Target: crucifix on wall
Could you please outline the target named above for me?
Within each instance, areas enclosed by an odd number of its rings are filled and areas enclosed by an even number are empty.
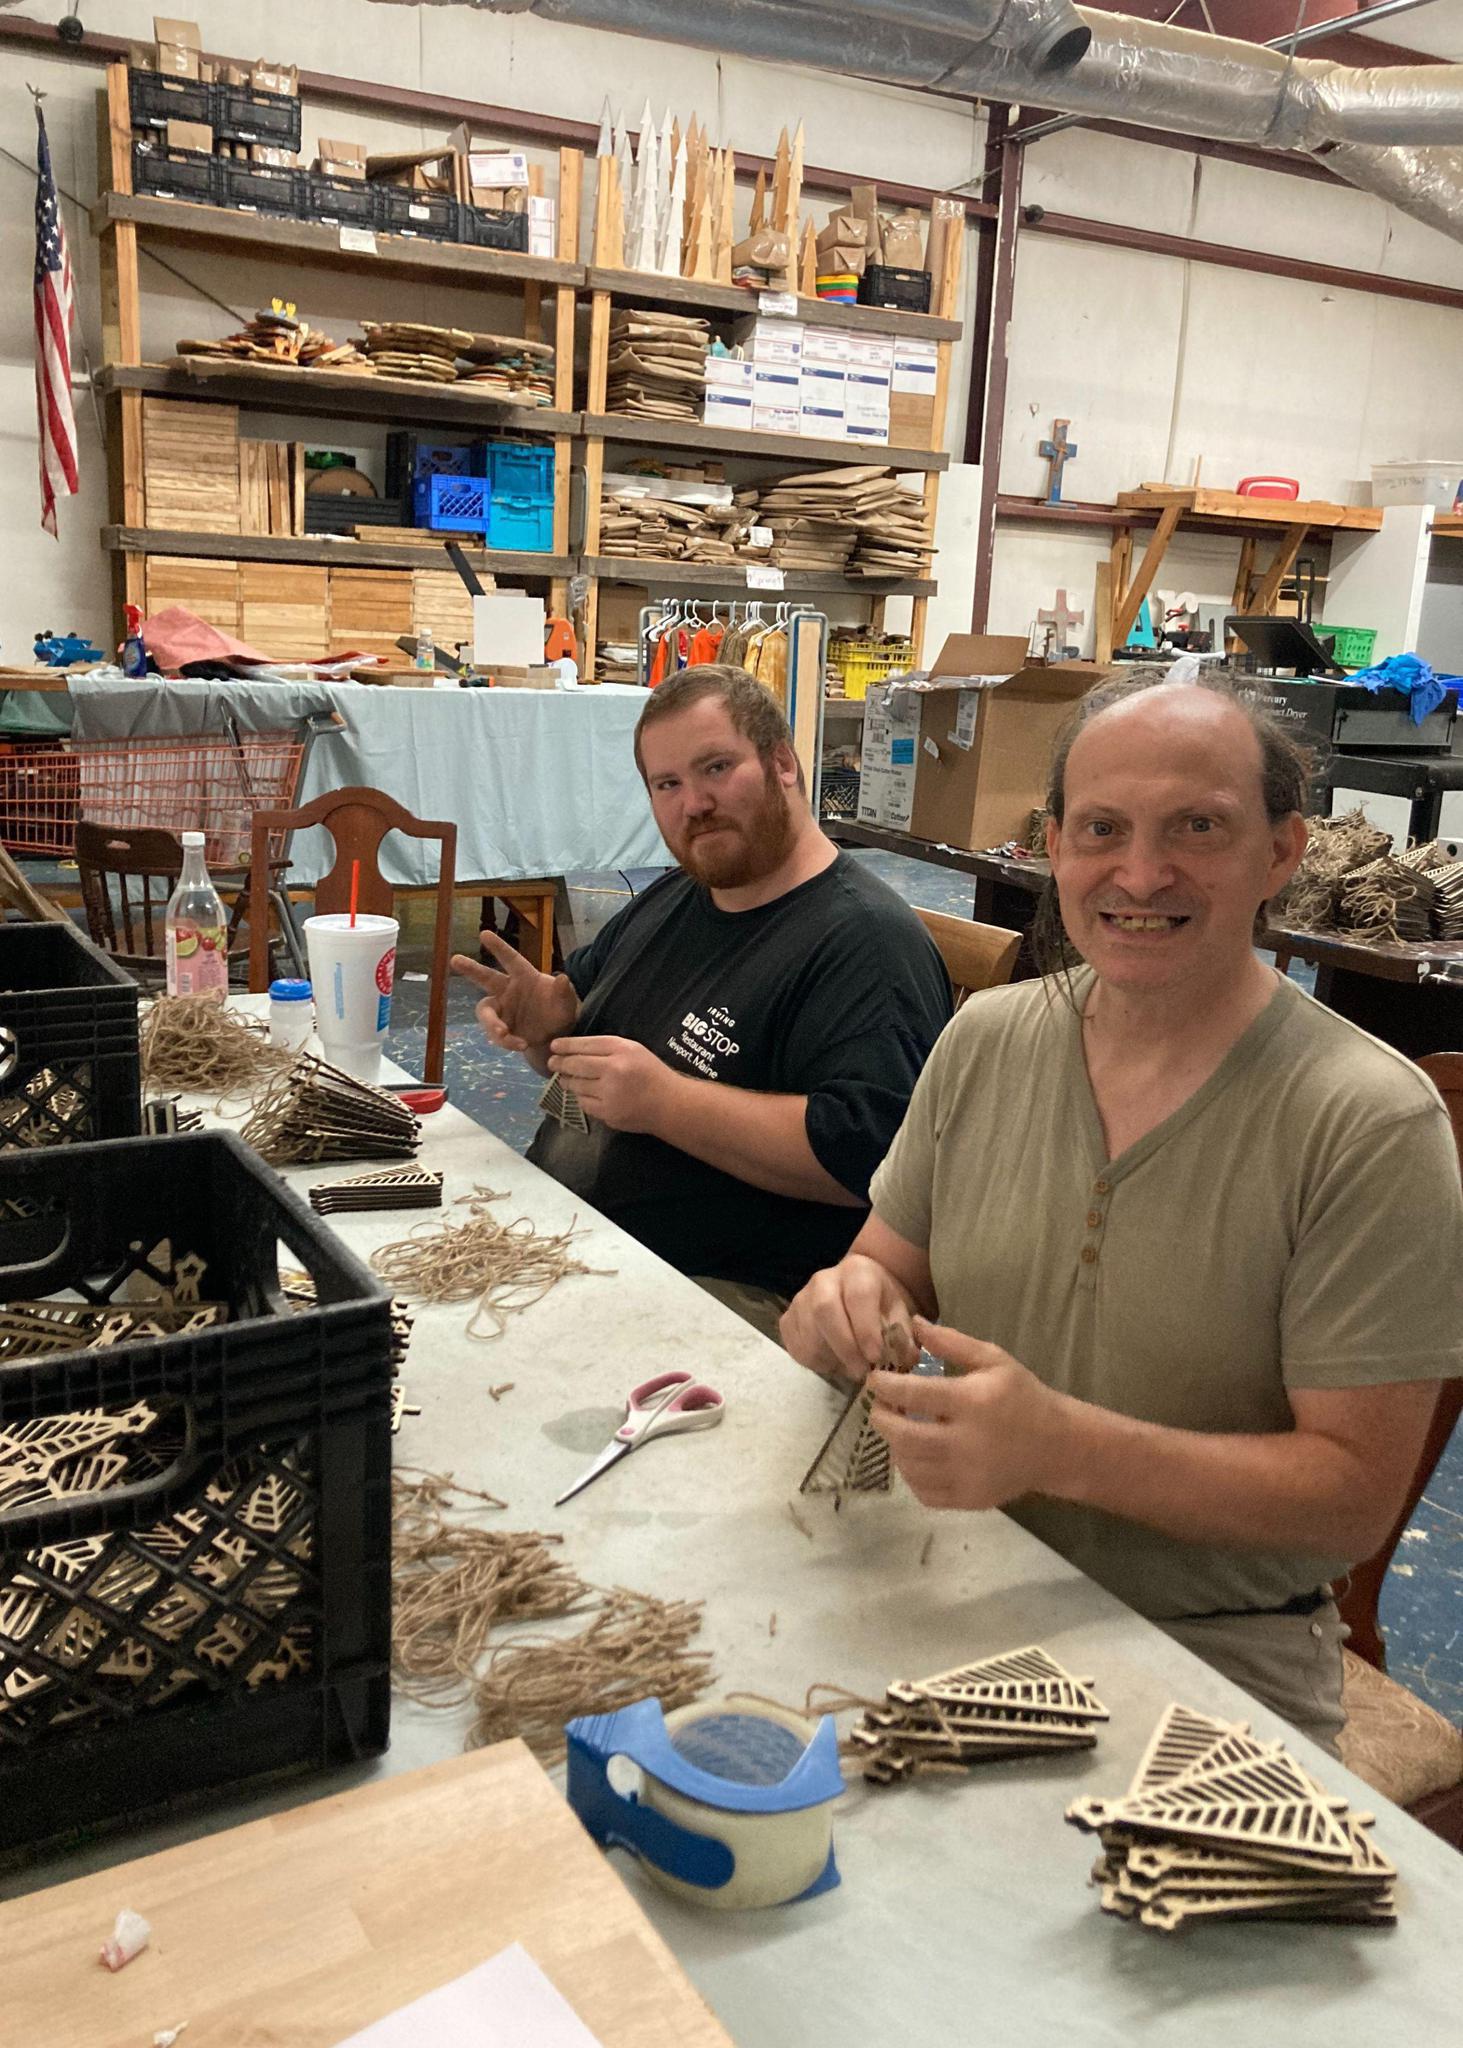
[[[1045,503],[1056,504],[1061,502],[1062,475],[1065,464],[1078,454],[1078,444],[1067,441],[1067,430],[1071,422],[1065,418],[1054,419],[1051,437],[1039,443],[1039,454],[1047,460],[1049,466]]]

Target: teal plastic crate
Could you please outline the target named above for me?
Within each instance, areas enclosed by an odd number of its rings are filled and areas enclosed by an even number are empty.
[[[487,544],[489,549],[547,552],[552,549],[553,529],[553,501],[551,495],[518,496],[500,495],[495,486],[488,513]]]
[[[495,496],[499,494],[512,498],[551,499],[554,487],[554,452],[552,446],[543,443],[499,440],[479,443],[479,472],[490,478]]]

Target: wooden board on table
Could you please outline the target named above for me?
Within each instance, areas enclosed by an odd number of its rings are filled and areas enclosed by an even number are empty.
[[[132,2048],[186,2019],[189,2039],[328,2048],[519,1941],[605,2048],[732,2048],[724,2032],[608,1863],[524,1747],[513,1741],[350,1791],[0,1905],[0,1972],[5,1983],[6,2038],[63,2048]],[[116,1976],[97,1966],[96,1951],[124,1902],[152,1923],[152,1945]]]

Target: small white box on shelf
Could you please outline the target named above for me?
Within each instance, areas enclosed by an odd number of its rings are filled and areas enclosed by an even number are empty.
[[[710,354],[705,359],[705,382],[708,389],[717,388],[751,395],[757,368],[750,360]]]
[[[703,424],[708,427],[741,431],[751,431],[754,425],[754,404],[750,385],[744,391],[726,387],[707,386],[703,409]]]
[[[801,431],[805,435],[824,438],[843,438],[846,426],[846,376],[842,367],[822,367],[804,362],[800,380]]]
[[[806,331],[802,323],[778,317],[753,316],[738,324],[735,335],[748,359],[760,367],[766,365],[798,366],[801,361]]]

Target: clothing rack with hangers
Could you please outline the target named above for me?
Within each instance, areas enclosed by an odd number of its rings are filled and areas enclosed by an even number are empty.
[[[639,615],[639,682],[652,688],[687,666],[718,662],[745,668],[777,696],[792,726],[794,745],[806,779],[809,798],[817,814],[823,737],[824,669],[829,630],[827,614],[789,601],[734,600],[675,595],[643,606]]]

